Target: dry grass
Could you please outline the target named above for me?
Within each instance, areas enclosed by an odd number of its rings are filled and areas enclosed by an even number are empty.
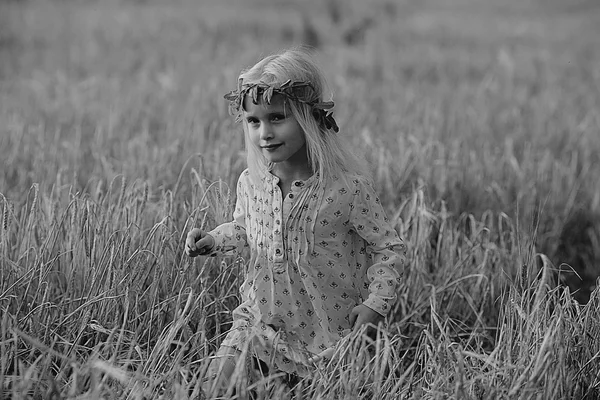
[[[375,356],[369,359],[359,338],[341,347],[332,362],[298,387],[306,399],[353,398],[469,398],[476,399],[599,398],[600,298],[594,282],[598,269],[600,114],[600,48],[597,41],[600,15],[590,2],[575,2],[566,8],[555,2],[475,2],[468,0],[413,2],[318,2],[258,1],[186,2],[0,2],[0,371],[0,391],[10,398],[118,399],[195,398],[208,361],[228,329],[244,259],[187,259],[182,252],[183,238],[191,226],[211,227],[230,218],[234,184],[244,165],[242,137],[228,114],[221,96],[233,86],[238,71],[272,50],[309,40],[316,45],[337,102],[336,115],[344,133],[371,162],[377,186],[393,224],[409,245],[411,266],[404,278],[390,331],[371,345]],[[252,387],[259,399],[290,395],[274,376]],[[248,393],[243,373],[232,382],[242,396]],[[577,279],[565,262],[586,281]],[[558,278],[569,287],[555,287]]]

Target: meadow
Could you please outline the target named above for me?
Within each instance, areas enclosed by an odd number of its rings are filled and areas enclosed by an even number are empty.
[[[525,0],[374,0],[360,1],[213,0],[3,1],[0,9],[0,397],[18,399],[197,399],[205,369],[229,326],[245,259],[229,257],[189,259],[183,252],[184,237],[191,227],[210,228],[231,218],[236,179],[245,166],[242,130],[229,115],[222,95],[235,87],[238,72],[268,54],[302,42],[313,47],[334,95],[340,132],[370,161],[376,186],[389,217],[409,248],[409,260],[388,331],[377,339],[373,359],[365,359],[359,341],[346,343],[330,361],[297,388],[305,399],[600,399],[600,294],[596,288],[600,257],[600,10],[594,1]],[[232,383],[241,399],[252,389],[258,399],[291,397],[275,376],[249,387],[242,373]]]

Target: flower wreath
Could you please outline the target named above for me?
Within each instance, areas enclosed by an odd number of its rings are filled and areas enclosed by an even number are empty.
[[[314,88],[311,83],[305,82],[293,81],[289,80],[282,84],[277,86],[261,82],[249,84],[242,84],[242,79],[238,80],[238,88],[224,95],[224,98],[229,101],[229,110],[230,114],[236,116],[236,120],[240,121],[244,98],[249,95],[255,105],[259,102],[260,97],[265,104],[271,104],[271,100],[274,94],[279,94],[285,96],[290,99],[311,106],[314,118],[327,129],[335,132],[339,132],[339,128],[330,110],[334,107],[334,101],[322,102],[305,100],[306,89],[310,89],[314,94]]]

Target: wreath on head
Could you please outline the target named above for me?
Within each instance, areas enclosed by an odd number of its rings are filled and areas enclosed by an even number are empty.
[[[272,95],[278,94],[282,95],[290,99],[307,105],[311,107],[314,118],[327,129],[335,132],[339,132],[339,128],[330,110],[335,106],[333,101],[322,102],[306,100],[306,89],[311,90],[314,94],[314,88],[310,82],[294,81],[288,80],[280,85],[271,85],[261,81],[257,83],[243,84],[241,77],[238,81],[238,88],[224,95],[224,98],[229,101],[229,110],[230,114],[235,116],[238,121],[240,120],[243,107],[243,102],[246,96],[250,96],[254,105],[258,104],[260,99],[267,104],[271,104]]]

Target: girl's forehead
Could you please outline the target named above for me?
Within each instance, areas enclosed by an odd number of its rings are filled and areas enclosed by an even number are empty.
[[[254,104],[250,95],[246,95],[243,100],[243,110],[247,113],[251,113],[259,110],[264,111],[282,111],[288,109],[286,98],[285,96],[278,94],[274,94],[271,99],[270,104],[264,103],[262,96],[258,96],[258,104]]]

